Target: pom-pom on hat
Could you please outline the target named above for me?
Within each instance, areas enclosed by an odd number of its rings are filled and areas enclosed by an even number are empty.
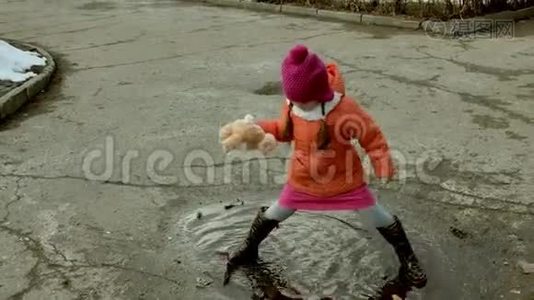
[[[333,99],[334,94],[329,84],[326,67],[322,60],[315,54],[310,52],[306,46],[302,45],[297,45],[292,48],[284,59],[281,68],[283,89],[286,96],[292,102],[304,103],[313,101],[326,102]]]

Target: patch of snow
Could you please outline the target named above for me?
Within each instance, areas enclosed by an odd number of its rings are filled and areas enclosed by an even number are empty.
[[[24,51],[17,48],[2,40],[0,40],[0,80],[16,82],[21,82],[38,75],[28,70],[30,70],[32,66],[46,66],[46,58],[42,57],[37,53],[28,51]]]

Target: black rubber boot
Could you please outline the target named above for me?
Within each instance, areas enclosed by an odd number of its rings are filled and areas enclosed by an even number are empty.
[[[254,263],[258,259],[259,245],[269,234],[274,228],[278,227],[279,222],[275,220],[271,220],[264,217],[264,213],[267,209],[267,207],[261,207],[251,225],[248,236],[246,238],[241,244],[237,250],[230,255],[227,264],[227,269],[224,280],[224,284],[227,284],[233,271],[240,266]]]
[[[401,265],[399,272],[399,276],[418,289],[425,287],[427,282],[427,277],[418,260],[412,248],[401,223],[397,216],[394,216],[395,221],[391,226],[377,228],[380,233],[393,247],[400,261]]]

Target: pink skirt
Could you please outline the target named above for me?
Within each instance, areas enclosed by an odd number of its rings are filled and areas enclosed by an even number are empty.
[[[376,202],[376,198],[366,184],[350,192],[330,197],[319,197],[297,191],[287,183],[281,193],[278,203],[281,207],[298,210],[360,210],[374,206]]]

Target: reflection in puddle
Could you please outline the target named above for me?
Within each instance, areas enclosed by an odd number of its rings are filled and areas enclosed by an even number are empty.
[[[398,276],[388,281],[381,287],[377,290],[375,294],[370,296],[368,300],[393,300],[406,299],[409,293],[413,289],[407,284],[405,284]]]
[[[204,207],[182,218],[181,225],[190,238],[196,259],[195,263],[202,269],[206,269],[221,274],[220,283],[210,289],[216,299],[235,292],[251,294],[252,299],[406,299],[445,299],[446,294],[426,293],[429,287],[419,290],[411,290],[397,277],[398,263],[393,250],[378,234],[375,230],[367,230],[359,220],[358,215],[353,213],[345,215],[334,214],[298,213],[280,224],[260,246],[260,260],[257,265],[242,267],[233,273],[228,285],[222,286],[226,258],[221,257],[237,247],[247,233],[252,220],[259,206],[249,205],[239,205],[225,210],[223,203],[209,207]],[[422,263],[429,263],[428,245],[417,243]],[[429,286],[435,284],[432,280],[432,272],[429,272]],[[435,268],[435,257],[430,264]],[[454,285],[450,281],[447,288]],[[391,298],[395,294],[399,298]],[[443,287],[443,282],[437,282]]]
[[[305,299],[297,288],[291,286],[267,263],[260,261],[255,265],[252,265],[240,267],[239,270],[243,271],[249,280],[254,293],[251,299],[291,299],[298,300]],[[398,276],[387,281],[371,295],[360,295],[370,300],[398,300],[407,299],[408,293],[413,289]],[[335,298],[329,297],[321,297],[320,300],[329,300]],[[227,258],[229,253],[220,253]]]

